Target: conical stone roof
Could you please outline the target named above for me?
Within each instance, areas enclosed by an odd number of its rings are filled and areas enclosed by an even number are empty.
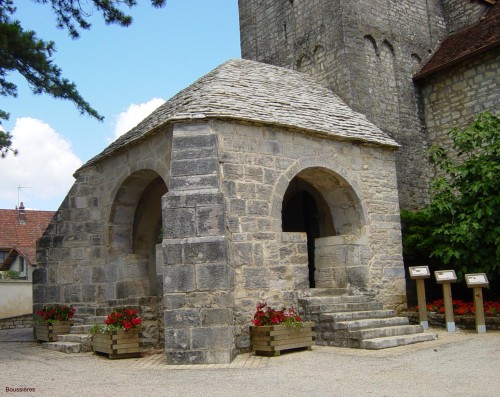
[[[86,163],[81,169],[92,165],[135,141],[143,139],[149,133],[163,125],[176,122],[210,118],[263,123],[296,129],[312,134],[339,139],[393,147],[399,147],[394,140],[359,113],[355,112],[330,90],[320,85],[306,74],[288,69],[248,60],[232,59],[216,68],[173,97],[154,111],[135,127],[112,143],[102,152]]]

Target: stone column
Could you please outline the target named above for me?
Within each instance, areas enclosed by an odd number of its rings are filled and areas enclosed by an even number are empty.
[[[176,125],[173,130],[171,173],[169,192],[163,197],[163,218],[164,238],[163,242],[164,266],[165,343],[166,355],[168,363],[175,364],[229,363],[235,355],[233,322],[232,276],[228,262],[227,243],[225,232],[223,193],[219,192],[217,142],[217,137],[206,124],[191,124],[187,125]]]

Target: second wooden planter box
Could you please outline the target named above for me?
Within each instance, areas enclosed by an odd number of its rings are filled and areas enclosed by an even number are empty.
[[[70,328],[72,321],[57,321],[51,324],[35,324],[34,327],[35,339],[46,342],[57,342],[57,335],[69,334]]]
[[[111,359],[141,357],[141,346],[142,328],[134,328],[129,330],[108,331],[103,333],[97,333],[93,335],[92,342],[94,352],[106,354]]]
[[[250,326],[251,344],[253,349],[257,355],[275,356],[279,356],[281,351],[286,350],[300,348],[306,348],[310,351],[314,342],[315,336],[314,327],[314,323],[306,323],[300,328],[290,327],[285,325],[263,326]]]

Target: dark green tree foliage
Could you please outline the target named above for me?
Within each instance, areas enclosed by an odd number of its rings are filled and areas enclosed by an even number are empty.
[[[431,185],[431,204],[422,210],[414,213],[402,212],[405,263],[410,264],[430,264],[439,268],[454,268],[460,277],[466,273],[485,272],[491,280],[500,277],[500,119],[488,112],[479,115],[471,125],[462,130],[452,130],[449,134],[453,142],[453,148],[458,155],[456,159],[450,157],[443,148],[433,147],[430,151],[430,162],[435,165],[438,176],[433,179]]]
[[[8,79],[8,75],[15,72],[19,73],[25,78],[34,94],[47,94],[60,99],[71,100],[81,114],[86,114],[99,120],[104,118],[84,100],[78,92],[75,84],[62,76],[62,71],[51,59],[55,51],[55,43],[51,41],[46,42],[38,38],[34,31],[25,31],[22,27],[21,22],[13,18],[16,11],[13,0],[0,0],[0,95],[17,97],[17,86]],[[88,30],[91,26],[87,19],[93,8],[101,13],[107,24],[116,24],[126,27],[132,23],[132,17],[123,12],[120,7],[132,8],[138,4],[136,0],[94,0],[87,2],[82,2],[74,0],[32,0],[33,2],[50,5],[57,19],[57,26],[68,31],[71,37],[76,39],[80,35],[79,30]],[[11,147],[11,136],[6,132],[0,131],[0,154],[3,158],[10,151],[17,153]],[[165,6],[166,0],[151,0],[151,4],[155,7]],[[9,115],[4,109],[0,109],[0,120],[7,120]]]

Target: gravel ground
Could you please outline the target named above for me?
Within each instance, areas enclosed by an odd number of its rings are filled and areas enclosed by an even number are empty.
[[[315,346],[312,351],[293,352],[277,357],[261,359],[249,354],[240,356],[230,366],[167,366],[160,354],[137,359],[112,360],[90,353],[70,354],[48,351],[32,340],[31,330],[0,331],[0,395],[39,396],[218,396],[363,396],[500,396],[500,332],[490,332],[479,335],[473,332],[459,331],[452,333],[432,329],[440,335],[437,341],[377,351],[323,347]],[[32,388],[21,391],[10,391],[18,388]]]

